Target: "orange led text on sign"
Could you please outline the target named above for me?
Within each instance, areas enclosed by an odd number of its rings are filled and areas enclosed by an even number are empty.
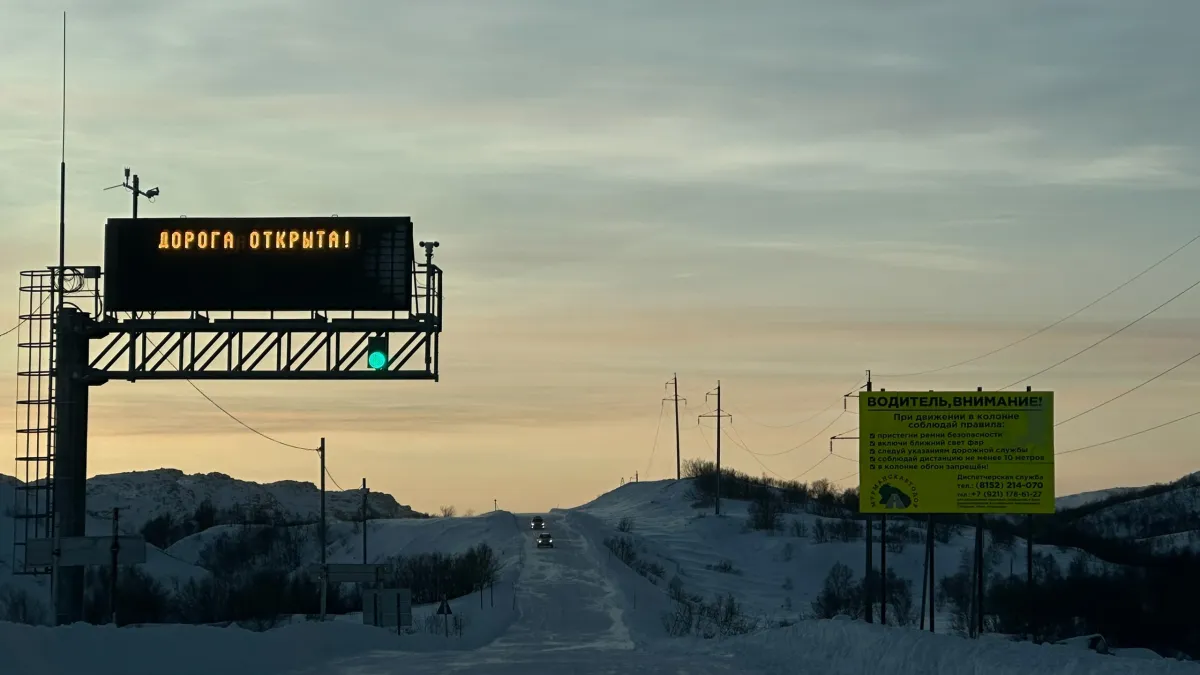
[[[320,229],[310,230],[253,230],[239,238],[234,232],[215,230],[163,230],[159,232],[158,250],[169,250],[233,251],[248,249],[256,251],[285,250],[324,250],[351,249],[353,241],[352,232],[348,230],[341,231]]]

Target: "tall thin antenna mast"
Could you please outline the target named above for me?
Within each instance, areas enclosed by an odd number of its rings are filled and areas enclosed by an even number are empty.
[[[60,197],[59,250],[57,274],[51,274],[51,286],[48,298],[51,312],[50,331],[49,339],[50,343],[51,370],[55,371],[56,339],[56,327],[59,311],[63,304],[65,284],[65,200],[66,174],[65,151],[66,97],[66,10],[63,14],[62,75],[62,113],[60,171]],[[53,608],[59,607],[61,588],[61,568],[57,556],[54,556],[50,583]],[[55,551],[61,546],[61,526],[55,513],[50,513],[50,533],[53,538]],[[57,430],[48,440],[56,446]],[[50,400],[55,401],[54,393],[50,393]],[[51,469],[56,478],[59,473]],[[52,403],[51,414],[56,406]],[[52,376],[51,383],[55,381]]]
[[[65,235],[66,231],[65,214],[65,198],[66,176],[65,149],[66,103],[66,69],[67,47],[67,16],[65,10],[63,14],[62,77],[62,119],[60,169],[60,212],[59,235],[59,254],[58,261],[60,290],[64,286],[65,272]]]

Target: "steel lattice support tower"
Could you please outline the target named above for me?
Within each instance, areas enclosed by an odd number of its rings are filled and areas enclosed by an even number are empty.
[[[54,515],[56,415],[56,371],[55,362],[57,318],[55,309],[64,301],[95,313],[99,302],[99,267],[51,267],[21,272],[19,286],[19,324],[17,332],[16,461],[18,478],[23,482],[14,489],[13,570],[15,574],[49,574],[50,568],[26,564],[25,545],[31,540],[53,538],[55,531]]]

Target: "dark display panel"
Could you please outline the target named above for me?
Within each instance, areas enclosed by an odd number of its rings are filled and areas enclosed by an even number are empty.
[[[106,311],[286,311],[313,310],[408,311],[412,304],[414,243],[412,221],[406,217],[280,217],[272,218],[167,218],[109,219],[106,225],[104,263],[104,301]]]

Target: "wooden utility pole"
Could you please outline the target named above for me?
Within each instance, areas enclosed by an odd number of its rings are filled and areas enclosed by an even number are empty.
[[[320,574],[321,579],[320,600],[320,619],[323,623],[326,619],[327,597],[327,589],[328,585],[326,555],[327,544],[326,539],[326,488],[325,481],[326,475],[325,438],[321,438],[318,450],[320,462],[320,523],[319,527],[320,563],[321,567]]]
[[[715,515],[720,516],[721,456],[721,422],[722,418],[732,419],[732,415],[725,413],[722,408],[720,379],[718,381],[715,390],[706,393],[706,403],[712,395],[716,397],[716,408],[714,412],[700,415],[697,418],[716,418],[716,445],[715,449],[716,459],[715,505]]]
[[[368,564],[367,544],[368,510],[368,496],[369,492],[367,486],[366,478],[364,477],[362,483],[362,564]]]
[[[667,382],[667,386],[673,387],[673,395],[662,400],[667,401],[672,401],[674,405],[675,425],[676,457],[676,480],[681,479],[681,443],[680,432],[679,409],[679,402],[682,401],[686,404],[686,398],[679,398],[678,389],[678,383],[677,372],[670,381]]]
[[[110,574],[110,614],[112,625],[117,626],[118,565],[119,555],[119,508],[114,507],[112,521],[111,565]]]

